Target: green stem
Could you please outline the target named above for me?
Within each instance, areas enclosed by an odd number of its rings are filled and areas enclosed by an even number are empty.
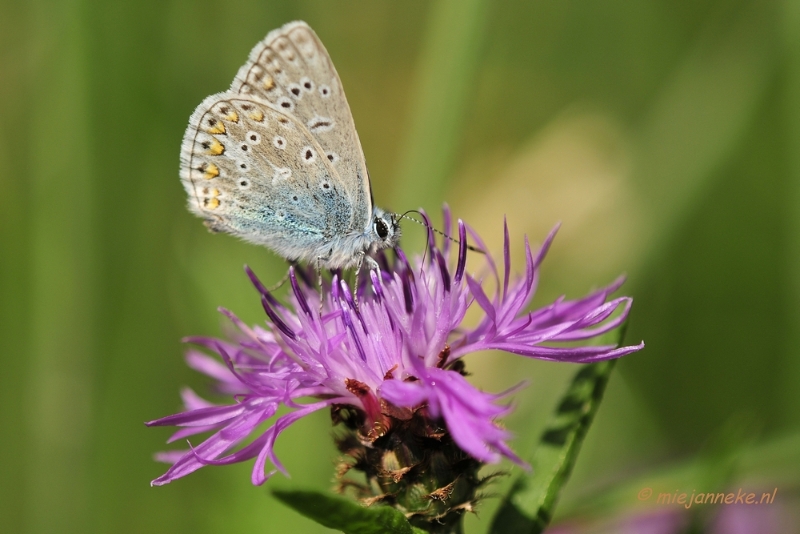
[[[510,532],[538,534],[544,531],[551,519],[561,490],[569,478],[584,439],[598,409],[616,359],[582,366],[573,379],[565,394],[559,403],[551,420],[542,436],[538,447],[531,462],[533,471],[518,478],[504,499],[490,527],[490,533],[497,534]],[[619,347],[624,330],[624,326],[613,333]]]

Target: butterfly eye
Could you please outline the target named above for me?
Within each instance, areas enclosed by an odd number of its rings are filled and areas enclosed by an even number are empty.
[[[387,237],[389,233],[389,229],[385,222],[381,219],[376,219],[374,223],[374,229],[379,238],[383,240]]]

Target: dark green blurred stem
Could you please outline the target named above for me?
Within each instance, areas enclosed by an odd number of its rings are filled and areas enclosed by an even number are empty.
[[[452,171],[461,139],[466,116],[467,103],[474,84],[487,16],[488,0],[438,0],[432,5],[416,78],[409,124],[397,175],[393,209],[402,211],[422,206],[434,213],[438,212],[443,201],[449,175]]]
[[[788,161],[786,220],[788,224],[786,231],[786,287],[784,301],[787,305],[786,312],[785,344],[783,354],[788,371],[784,375],[784,397],[787,406],[800,406],[800,388],[796,387],[800,379],[800,0],[785,0],[783,6],[783,38],[785,50],[785,72],[786,150]],[[796,417],[792,416],[787,423],[797,425]]]
[[[26,385],[22,379],[30,370],[30,305],[29,298],[31,285],[29,236],[20,231],[30,216],[30,184],[28,179],[30,166],[27,142],[31,135],[27,105],[21,105],[29,91],[29,82],[25,75],[27,65],[19,60],[11,63],[0,58],[1,81],[0,86],[0,115],[4,124],[14,125],[0,130],[0,184],[5,198],[14,200],[5,203],[0,213],[0,329],[4,352],[3,371],[0,375],[0,417],[4,429],[25,429],[28,414],[20,408],[20,400],[28,395]],[[28,432],[16,430],[17,439],[3,439],[2,459],[13,459],[2,464],[0,480],[0,532],[23,532],[24,518],[24,494],[20,490],[27,479],[26,463],[21,460],[29,449]],[[30,11],[26,3],[3,4],[0,20],[0,50],[14,52],[3,55],[10,60],[27,55],[31,47],[30,26],[19,22]]]
[[[25,405],[29,424],[28,471],[25,490],[27,532],[86,532],[88,527],[90,445],[88,438],[90,428],[93,385],[90,380],[92,366],[94,283],[91,198],[93,186],[89,137],[84,7],[81,1],[35,2],[31,6],[35,42],[38,46],[32,59],[32,84],[28,111],[31,124],[31,224],[28,229],[32,248],[32,272],[30,361]]]
[[[772,50],[769,37],[774,30],[773,21],[757,2],[735,4],[719,3],[718,8],[733,20],[731,25],[719,24],[719,17],[710,18],[693,48],[660,89],[636,128],[637,158],[634,174],[634,184],[644,202],[649,224],[642,225],[639,257],[645,259],[638,271],[646,271],[663,262],[662,251],[667,250],[666,243],[675,238],[677,227],[724,175],[716,171],[740,145],[764,98],[774,65],[770,54]]]

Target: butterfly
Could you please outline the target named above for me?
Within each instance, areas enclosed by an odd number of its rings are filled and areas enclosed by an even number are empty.
[[[360,269],[365,261],[373,269],[378,265],[369,255],[381,249],[396,246],[400,237],[399,216],[374,206],[370,181],[363,153],[343,87],[327,51],[308,24],[298,20],[270,32],[251,52],[248,61],[238,72],[229,90],[207,97],[192,114],[181,147],[180,176],[187,193],[190,210],[204,219],[209,230],[228,233],[268,248],[291,262],[308,262],[318,269]]]

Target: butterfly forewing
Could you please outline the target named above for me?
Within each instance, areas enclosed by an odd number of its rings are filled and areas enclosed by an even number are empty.
[[[285,113],[294,117],[320,145],[328,162],[339,176],[354,209],[351,231],[361,232],[368,226],[372,210],[369,179],[362,150],[340,79],[326,50],[314,32],[304,22],[293,22],[273,31],[251,51],[250,60],[239,70],[230,91],[269,102]]]
[[[345,234],[354,222],[353,209],[347,192],[332,168],[324,150],[297,117],[273,105],[259,99],[227,92],[209,97],[198,107],[192,116],[184,139],[181,161],[181,174],[192,210],[206,219],[210,228],[234,234],[252,242],[267,245],[289,259],[314,260],[332,236]]]

